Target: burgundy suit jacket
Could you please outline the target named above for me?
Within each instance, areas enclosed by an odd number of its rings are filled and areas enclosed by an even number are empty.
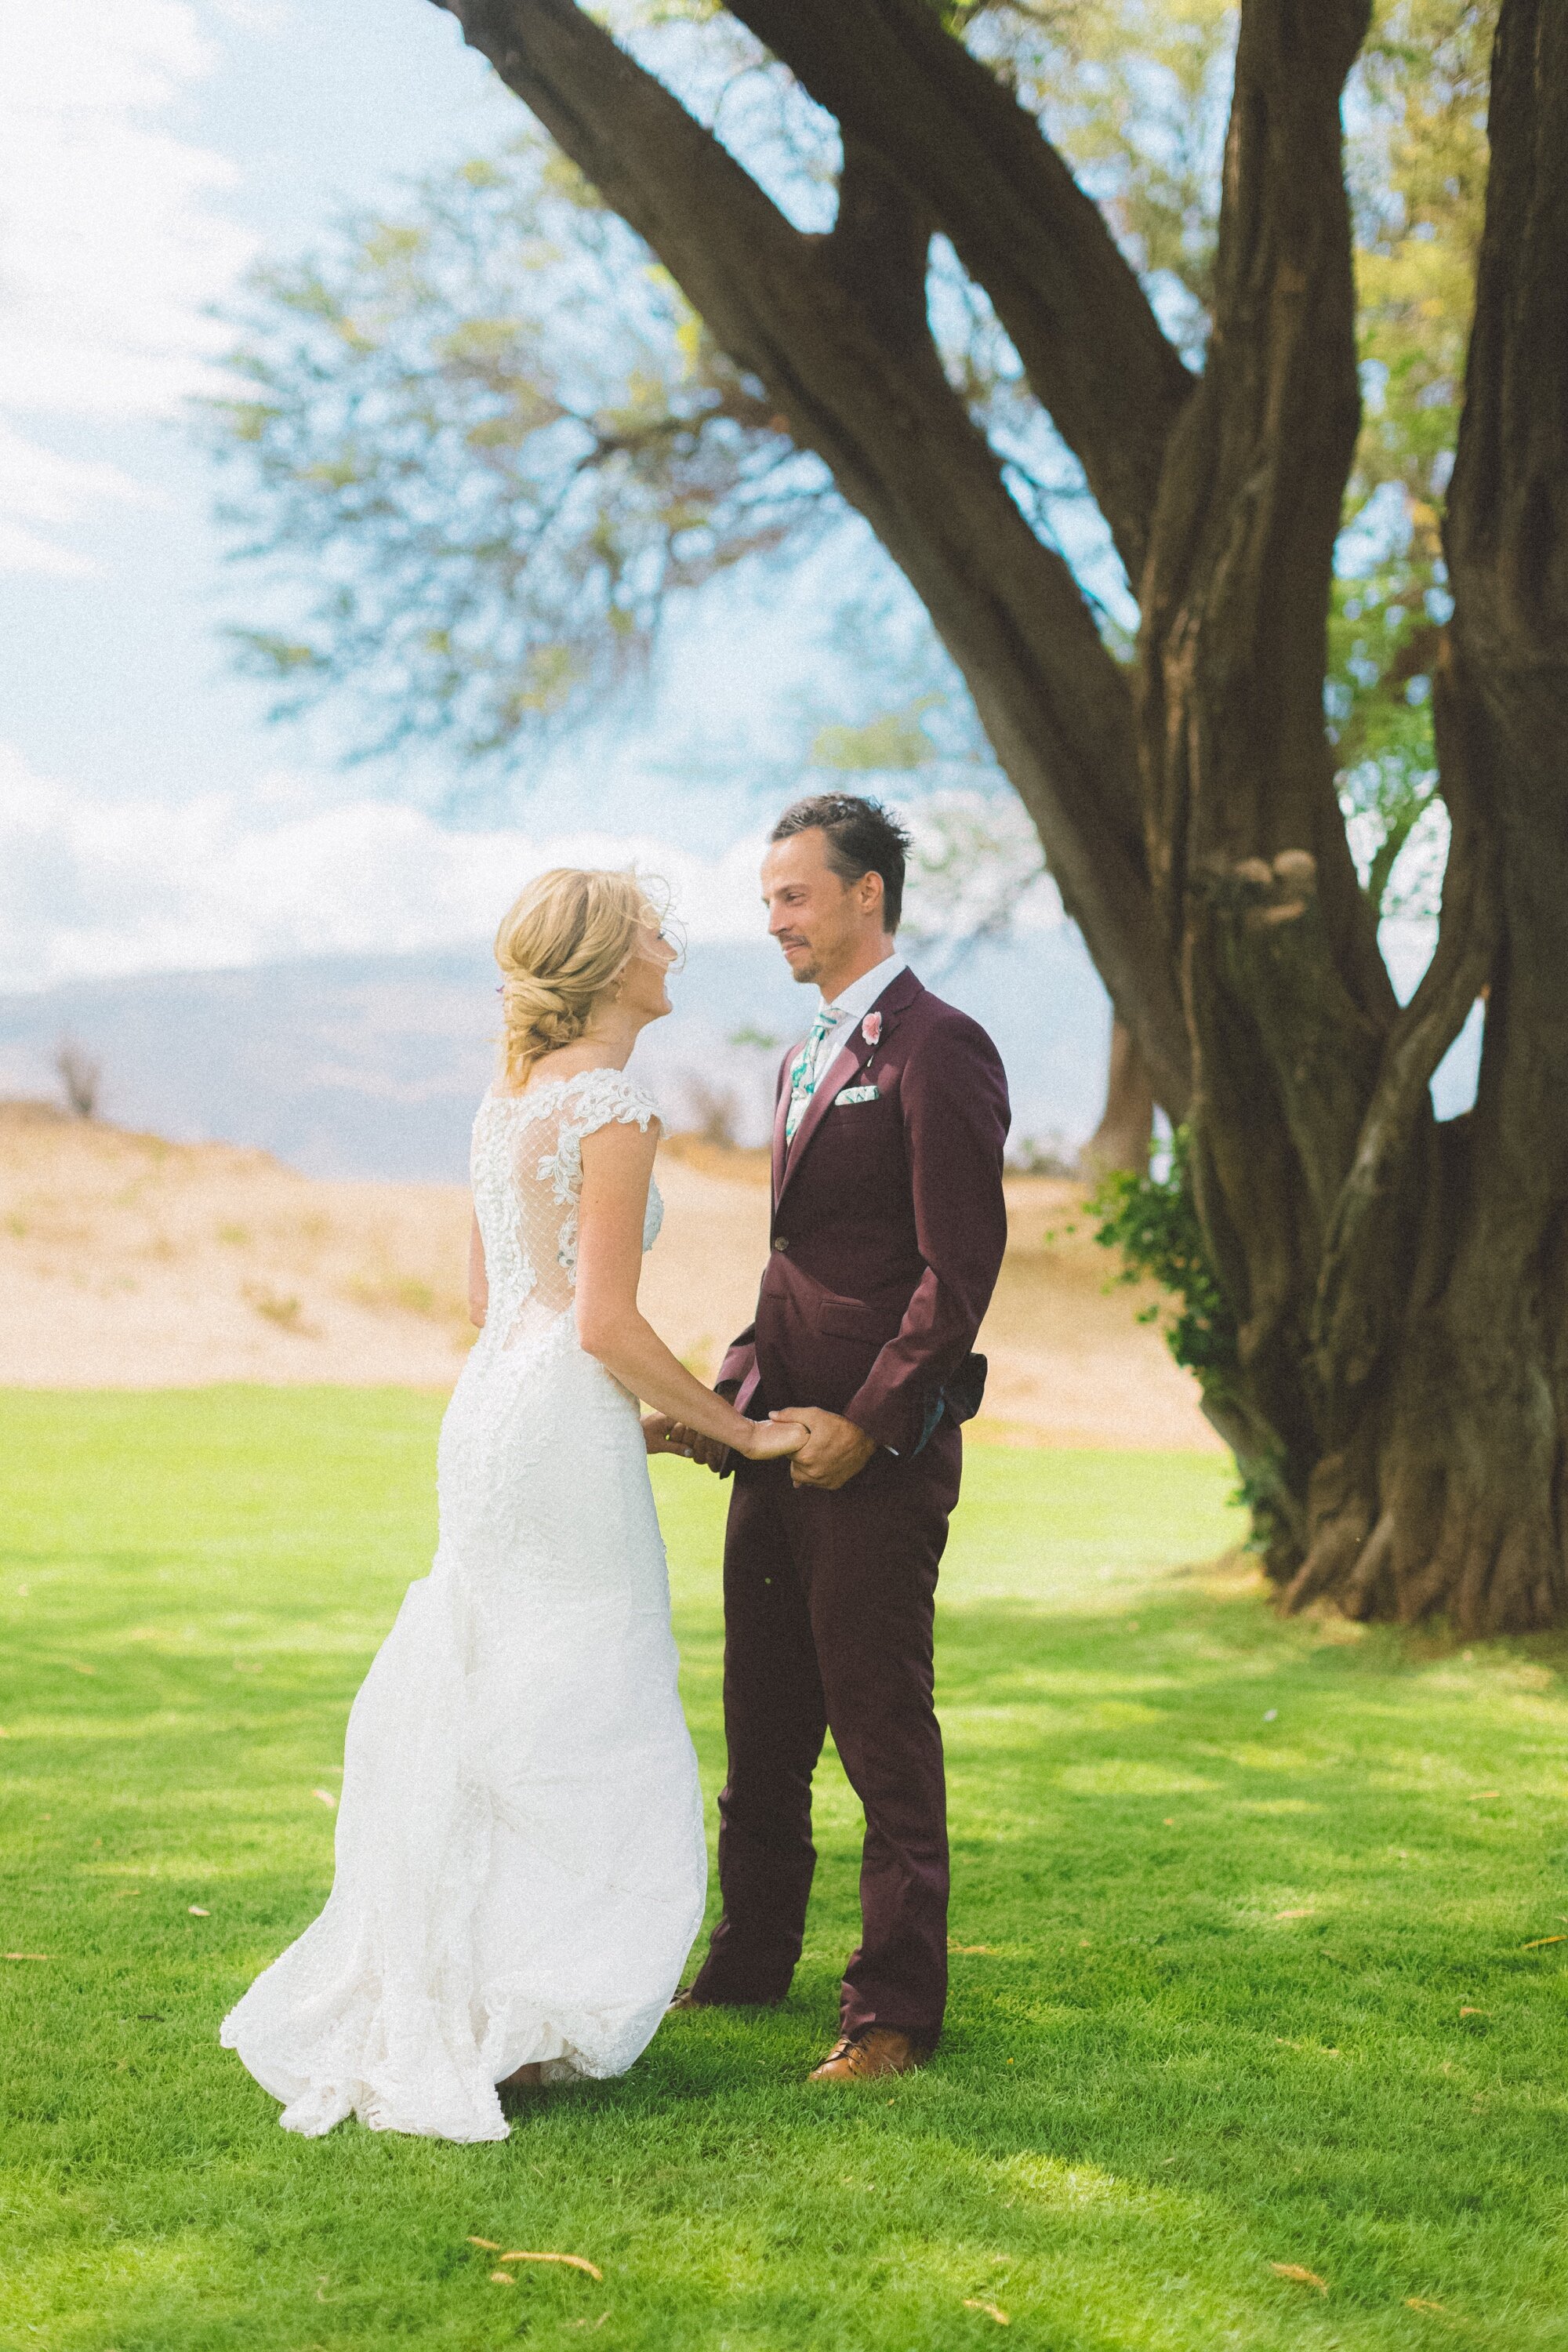
[[[1000,1270],[1006,1237],[1002,1156],[1011,1117],[1004,1069],[994,1045],[977,1023],[933,995],[906,969],[873,1006],[872,1044],[858,1022],[817,1087],[791,1144],[784,1140],[793,1052],[781,1066],[773,1130],[772,1244],[752,1325],[733,1341],[718,1377],[742,1411],[756,1418],[791,1404],[816,1404],[841,1413],[900,1457],[918,1453],[945,1412],[961,1421],[978,1410],[986,1367],[973,1347]]]

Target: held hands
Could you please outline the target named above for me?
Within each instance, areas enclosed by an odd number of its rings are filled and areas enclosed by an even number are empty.
[[[659,1412],[643,1415],[642,1424],[647,1454],[670,1453],[697,1462],[717,1474],[726,1469],[732,1450],[758,1462],[786,1458],[799,1452],[808,1441],[805,1429],[788,1416],[773,1416],[768,1423],[747,1423],[745,1441],[731,1448],[722,1441],[708,1436]]]
[[[767,1462],[798,1455],[808,1443],[808,1433],[799,1421],[782,1415],[771,1415],[768,1423],[749,1423],[750,1439],[742,1449],[751,1461]]]
[[[647,1452],[677,1454],[719,1474],[728,1467],[732,1450],[757,1463],[790,1457],[792,1483],[835,1492],[858,1474],[877,1452],[876,1442],[846,1418],[822,1408],[805,1405],[771,1414],[767,1422],[747,1423],[747,1441],[732,1448],[661,1413],[644,1415],[643,1425]]]
[[[729,1448],[720,1437],[704,1437],[700,1430],[694,1430],[682,1421],[671,1421],[668,1413],[647,1413],[642,1423],[645,1433],[651,1420],[663,1422],[663,1444],[657,1445],[648,1439],[648,1454],[678,1454],[689,1463],[700,1463],[704,1470],[725,1470],[729,1465]]]
[[[792,1451],[791,1483],[831,1492],[842,1486],[862,1470],[877,1450],[876,1442],[851,1422],[821,1407],[793,1407],[769,1416],[772,1423],[804,1426],[806,1433],[805,1443]]]

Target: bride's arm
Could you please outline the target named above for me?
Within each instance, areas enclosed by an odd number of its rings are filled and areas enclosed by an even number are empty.
[[[636,1396],[660,1412],[756,1460],[793,1452],[805,1435],[795,1425],[752,1423],[687,1370],[649,1325],[637,1307],[644,1218],[658,1137],[630,1125],[611,1122],[583,1139],[583,1179],[579,1220],[576,1318],[580,1344]]]

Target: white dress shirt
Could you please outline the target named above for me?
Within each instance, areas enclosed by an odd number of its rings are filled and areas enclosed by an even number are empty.
[[[827,1003],[825,1008],[835,1016],[835,1025],[819,1042],[811,1075],[815,1086],[821,1083],[832,1060],[847,1042],[855,1024],[861,1020],[889,986],[908,966],[904,955],[897,950],[845,988],[838,996]]]

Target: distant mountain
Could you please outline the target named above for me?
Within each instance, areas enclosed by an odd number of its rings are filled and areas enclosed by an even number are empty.
[[[489,1077],[499,1015],[489,952],[478,947],[374,961],[354,955],[234,970],[68,983],[36,993],[0,996],[0,1094],[54,1094],[53,1054],[68,1034],[102,1066],[102,1115],[181,1140],[222,1140],[261,1146],[310,1175],[443,1180],[464,1174],[473,1108]],[[937,951],[910,958],[942,994],[985,1024],[1005,1059],[1015,1104],[1015,1135],[1078,1143],[1093,1129],[1100,1106],[1109,1025],[1109,1003],[1075,930],[1064,927],[973,950],[953,964]],[[675,1127],[727,1113],[741,1140],[762,1139],[777,1047],[804,1031],[816,994],[792,982],[771,942],[696,944],[672,984],[677,1013],[645,1034],[636,1062]]]

